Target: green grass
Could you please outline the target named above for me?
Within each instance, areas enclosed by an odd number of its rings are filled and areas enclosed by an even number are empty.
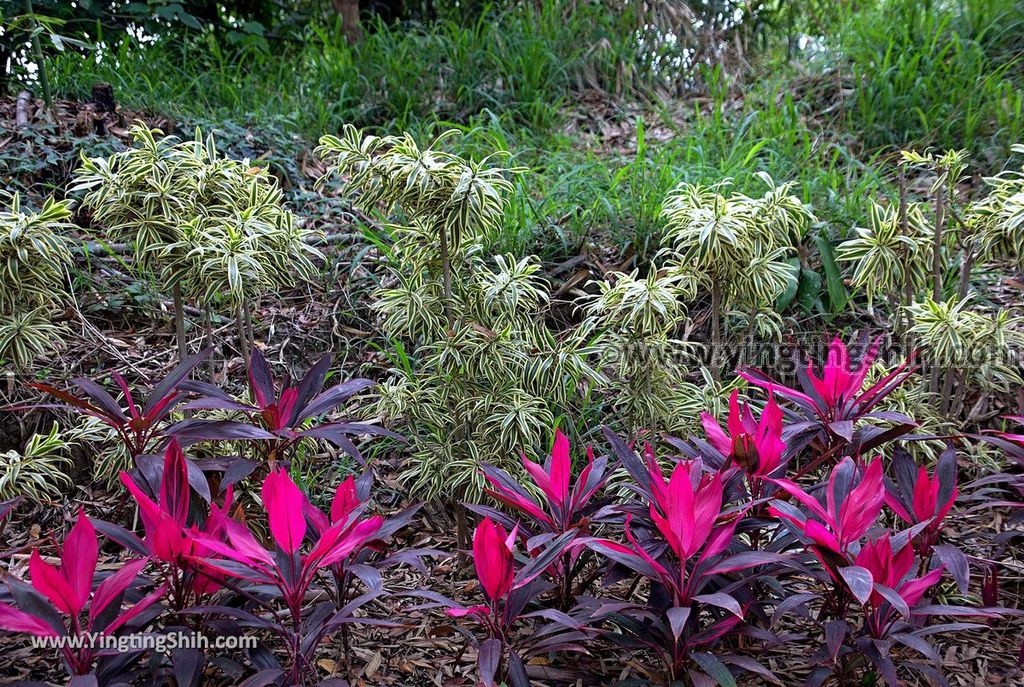
[[[860,220],[864,199],[890,189],[874,161],[862,162],[845,146],[806,127],[803,107],[788,97],[776,102],[777,84],[768,84],[749,95],[745,108],[723,116],[727,103],[724,91],[711,103],[710,111],[681,112],[670,120],[653,119],[663,140],[652,139],[643,120],[625,122],[635,130],[636,147],[625,151],[604,150],[592,141],[570,140],[563,135],[524,136],[508,131],[497,117],[483,117],[466,128],[459,147],[472,153],[499,150],[510,151],[514,161],[531,169],[520,181],[505,225],[495,238],[495,248],[517,254],[534,253],[554,262],[577,255],[584,245],[616,246],[622,254],[631,246],[642,259],[657,251],[662,199],[681,182],[712,184],[730,178],[739,192],[758,195],[766,189],[756,173],[765,171],[779,181],[795,181],[804,200],[812,205],[825,226],[839,234]]]
[[[59,94],[83,98],[94,81],[110,81],[124,106],[170,115],[178,121],[220,131],[229,154],[255,156],[263,152],[281,175],[299,178],[297,160],[322,134],[338,131],[345,122],[389,132],[408,130],[423,141],[450,126],[466,133],[450,145],[479,157],[501,149],[532,171],[519,180],[507,221],[492,241],[496,250],[536,254],[553,263],[575,255],[588,243],[648,257],[656,250],[662,197],[680,181],[713,183],[729,177],[741,193],[760,193],[756,172],[765,171],[778,181],[794,180],[831,237],[841,236],[863,219],[866,198],[893,194],[888,181],[895,146],[967,147],[982,169],[998,170],[1024,127],[1019,53],[1024,44],[1024,8],[1006,0],[963,0],[926,6],[917,0],[887,0],[847,16],[823,42],[830,47],[824,58],[788,64],[782,40],[753,57],[754,68],[739,81],[730,81],[719,68],[704,68],[705,100],[661,102],[654,95],[681,75],[655,72],[638,49],[629,13],[613,15],[585,2],[571,16],[552,0],[504,11],[488,10],[466,25],[448,19],[429,25],[376,25],[357,46],[348,46],[337,26],[313,28],[304,43],[275,45],[272,52],[227,50],[207,37],[187,42],[123,43],[116,53],[85,61],[68,53],[52,59],[52,80]],[[621,109],[615,123],[636,130],[635,144],[610,149],[597,134],[566,133],[567,116],[580,110],[576,96],[591,88]],[[833,69],[858,87],[831,111],[823,90]],[[821,78],[808,90],[793,89],[794,80],[809,70]]]
[[[519,123],[535,129],[549,129],[573,87],[581,85],[609,90],[619,74],[638,62],[629,27],[617,24],[623,19],[586,3],[566,22],[560,4],[548,0],[506,12],[488,10],[467,26],[448,19],[428,26],[377,24],[358,45],[348,46],[338,26],[311,28],[304,43],[275,45],[272,51],[226,49],[208,36],[185,42],[162,40],[146,45],[123,41],[115,53],[84,61],[74,55],[57,55],[52,64],[55,91],[70,96],[85,96],[94,81],[110,81],[123,104],[186,118],[201,115],[210,119],[258,125],[285,123],[311,140],[346,123],[397,130],[417,129],[425,122],[440,120],[463,121],[486,109],[509,114]]]
[[[1020,140],[1024,124],[1024,95],[1020,77],[1024,44],[1024,4],[1007,0],[963,0],[947,3],[912,0],[890,0],[871,10],[853,14],[839,32],[838,45],[854,88],[846,113],[845,128],[857,134],[868,149],[883,146],[935,146],[942,149],[966,148],[986,167],[993,168],[1007,158],[1010,145]]]

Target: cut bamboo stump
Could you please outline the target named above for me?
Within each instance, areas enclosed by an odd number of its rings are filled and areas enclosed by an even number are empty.
[[[16,98],[15,113],[15,122],[17,128],[26,128],[30,125],[31,117],[30,112],[32,104],[32,96],[30,92],[23,90],[17,94]]]

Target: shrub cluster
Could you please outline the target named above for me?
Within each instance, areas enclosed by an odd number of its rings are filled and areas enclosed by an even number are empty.
[[[928,639],[938,633],[980,628],[1006,609],[951,604],[947,599],[967,593],[970,557],[944,538],[944,522],[958,497],[956,455],[950,446],[932,471],[901,451],[886,459],[879,453],[915,425],[910,418],[881,417],[872,410],[911,374],[906,363],[875,382],[867,380],[876,348],[868,346],[858,366],[837,337],[819,373],[810,361],[801,388],[788,387],[756,369],[740,373],[768,395],[760,409],[731,396],[725,424],[705,412],[703,437],[671,441],[678,454],[658,457],[652,445],[633,446],[606,429],[610,454],[573,462],[568,438],[557,431],[551,455],[543,464],[522,458],[527,484],[491,464],[480,468],[490,505],[469,505],[480,517],[470,546],[481,598],[468,605],[441,595],[428,584],[406,593],[407,609],[442,607],[477,648],[479,682],[528,687],[530,658],[588,651],[602,641],[657,661],[645,669],[652,677],[729,686],[745,671],[777,683],[779,678],[742,646],[783,644],[788,615],[816,628],[821,644],[811,657],[810,685],[880,681],[895,687],[913,676],[941,680],[938,655]],[[411,565],[425,573],[424,559],[449,553],[403,547],[400,533],[416,512],[416,506],[391,517],[373,513],[372,471],[340,480],[324,512],[319,494],[301,489],[286,469],[297,443],[324,439],[346,448],[351,434],[381,433],[370,426],[320,418],[367,384],[354,379],[320,391],[329,364],[322,361],[298,384],[276,389],[265,362],[257,354],[249,365],[254,406],[186,377],[199,359],[187,361],[140,402],[117,373],[120,399],[89,379],[77,382],[79,393],[38,385],[65,403],[118,429],[136,462],[119,477],[138,509],[141,533],[79,513],[53,564],[33,550],[26,582],[10,577],[0,603],[0,628],[43,637],[189,632],[258,636],[261,649],[217,655],[190,648],[143,659],[144,649],[111,655],[88,642],[67,644],[59,651],[70,676],[90,676],[100,685],[173,676],[178,685],[197,684],[212,666],[250,684],[336,684],[317,670],[317,653],[326,640],[342,635],[350,652],[350,625],[396,622],[379,616],[373,602],[388,593],[381,571],[392,565]],[[248,457],[228,464],[191,458],[209,441],[248,447]],[[114,572],[97,573],[100,534],[124,548],[125,558]],[[194,411],[230,408],[246,420],[170,419],[170,410],[181,404]],[[627,473],[626,489],[606,489],[612,470]],[[266,516],[240,515],[243,502],[257,502]],[[1008,434],[997,440],[1012,446],[1017,437]]]

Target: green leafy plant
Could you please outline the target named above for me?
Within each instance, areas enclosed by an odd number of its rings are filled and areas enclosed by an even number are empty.
[[[391,262],[373,307],[392,347],[395,370],[382,386],[376,411],[389,420],[405,418],[412,436],[412,456],[405,478],[417,496],[479,500],[484,482],[479,468],[484,462],[517,472],[516,456],[523,450],[534,450],[546,443],[555,412],[575,398],[580,381],[598,376],[586,360],[594,351],[577,331],[556,335],[542,321],[549,299],[535,259],[486,255],[485,236],[501,222],[511,186],[507,177],[522,170],[491,166],[493,156],[476,163],[440,149],[452,131],[421,148],[411,136],[366,136],[348,126],[341,137],[324,136],[319,152],[344,179],[359,206],[395,219],[387,249]],[[468,528],[460,521],[460,541],[468,542]]]
[[[34,500],[57,499],[64,495],[73,485],[66,471],[71,462],[67,455],[71,444],[62,436],[55,422],[48,434],[35,434],[28,440],[23,451],[11,450],[0,454],[0,501],[21,496],[29,497]]]
[[[678,430],[678,422],[688,414],[682,412],[689,397],[679,382],[686,377],[686,362],[693,357],[693,344],[673,338],[674,333],[686,319],[682,300],[693,295],[695,284],[679,275],[660,276],[653,270],[643,279],[634,273],[611,273],[606,281],[598,282],[599,292],[584,305],[588,317],[583,326],[584,330],[598,332],[596,343],[600,356],[600,365],[605,374],[602,386],[612,399],[612,405],[625,424],[630,436],[645,430],[652,441],[660,429]]]
[[[71,222],[71,202],[47,199],[37,213],[23,208],[19,194],[15,192],[0,213],[0,313],[3,321],[0,325],[0,357],[10,358],[16,366],[25,367],[34,357],[52,349],[61,328],[51,322],[50,313],[68,300],[67,273],[72,261],[66,232],[75,226]]]
[[[853,272],[850,283],[852,287],[864,290],[870,307],[878,294],[921,293],[926,287],[931,274],[932,256],[931,229],[922,204],[916,203],[909,206],[903,212],[899,207],[885,206],[871,202],[868,213],[868,227],[854,227],[855,236],[841,243],[837,251],[837,260],[853,263]]]
[[[94,220],[105,227],[105,237],[112,242],[126,242],[134,246],[139,266],[158,272],[162,285],[173,293],[177,343],[181,359],[186,357],[184,300],[192,300],[206,309],[208,333],[211,312],[226,305],[235,313],[241,351],[247,361],[252,345],[250,302],[265,290],[289,285],[314,273],[311,258],[319,253],[304,240],[306,232],[297,226],[290,211],[285,208],[278,182],[264,169],[220,156],[212,136],[204,138],[197,128],[194,140],[182,141],[140,124],[130,129],[135,146],[106,158],[83,158],[71,191],[83,194],[83,205],[92,211]]]
[[[967,152],[963,150],[948,150],[939,156],[929,152],[921,153],[910,150],[901,151],[903,164],[924,169],[934,174],[934,179],[930,189],[931,200],[934,208],[934,216],[932,222],[932,245],[931,249],[932,269],[932,300],[939,300],[943,294],[948,252],[959,244],[962,238],[960,230],[966,228],[956,213],[955,204],[959,186],[967,166]],[[963,260],[964,265],[969,265],[969,261]],[[967,294],[960,294],[962,298]]]
[[[40,307],[32,310],[15,312],[5,317],[3,322],[0,322],[0,350],[3,358],[8,358],[16,367],[27,367],[35,357],[42,355],[52,350],[64,328],[52,323],[48,308]]]
[[[1008,259],[1016,264],[1020,264],[1023,256],[1020,247],[1024,242],[1024,172],[1015,170],[1005,170],[999,174],[985,179],[985,183],[990,187],[990,193],[984,198],[971,206],[971,215],[979,225],[978,236],[980,253],[987,258]],[[1024,153],[1024,145],[1015,145],[1010,148],[1017,154]]]
[[[989,395],[995,392],[1006,393],[1024,383],[1013,355],[1024,343],[1024,332],[1020,331],[1021,318],[1012,316],[1005,310],[989,314],[973,306],[970,297],[958,301],[952,299],[938,303],[930,299],[907,306],[914,324],[910,331],[915,335],[935,369],[945,370],[941,391],[941,409],[946,418],[962,414],[967,396],[972,390],[983,392],[978,403],[985,404]],[[972,415],[982,412],[979,407],[972,410]]]
[[[722,353],[723,321],[725,314],[733,308],[749,314],[747,318],[748,331],[757,327],[757,313],[769,310],[795,277],[793,265],[787,261],[800,243],[806,228],[814,219],[808,207],[792,194],[792,184],[777,184],[765,173],[759,177],[769,188],[761,198],[754,198],[734,193],[726,195],[731,183],[727,180],[711,186],[684,183],[669,194],[664,204],[670,269],[676,274],[705,285],[711,295],[711,318],[710,331],[712,370],[717,377]]]

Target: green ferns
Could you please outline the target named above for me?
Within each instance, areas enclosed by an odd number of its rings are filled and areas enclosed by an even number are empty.
[[[520,451],[544,448],[557,411],[571,404],[580,382],[600,376],[586,361],[594,351],[574,332],[559,336],[545,327],[542,317],[548,304],[547,287],[535,259],[485,255],[484,236],[499,225],[512,187],[507,176],[520,170],[491,166],[491,158],[475,163],[437,148],[452,131],[421,148],[411,136],[366,136],[348,126],[341,137],[322,137],[319,152],[346,181],[358,204],[369,211],[377,209],[393,219],[390,274],[378,292],[374,306],[384,333],[393,344],[395,370],[381,386],[377,411],[387,419],[405,418],[413,439],[412,458],[404,477],[419,498],[478,499],[483,485],[479,465],[484,461],[515,470]]]
[[[47,199],[39,212],[29,212],[22,207],[19,195],[14,193],[7,207],[0,209],[0,272],[0,358],[9,359],[18,367],[25,367],[38,355],[45,353],[54,347],[62,328],[51,322],[51,312],[68,301],[67,272],[72,261],[66,232],[75,226],[69,221],[72,215],[70,202]]]

